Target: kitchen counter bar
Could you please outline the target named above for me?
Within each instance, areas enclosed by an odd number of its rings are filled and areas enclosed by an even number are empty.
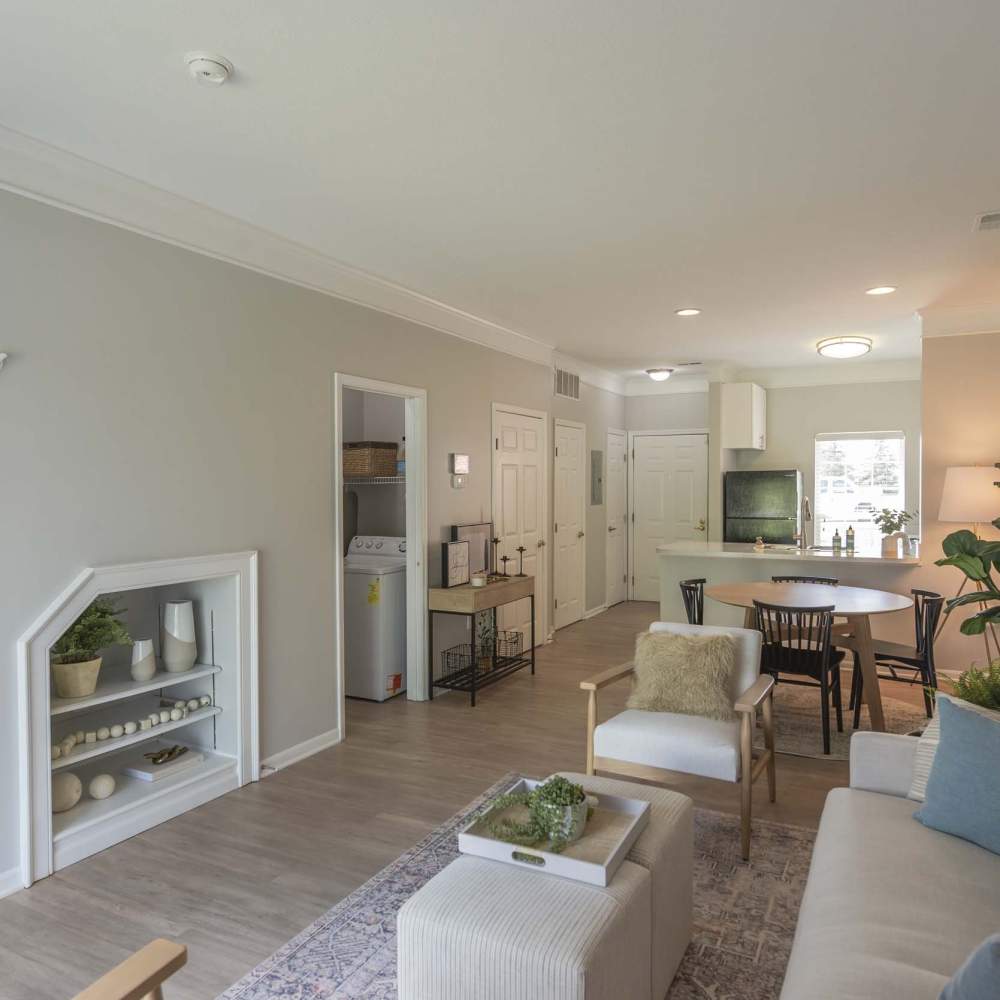
[[[657,547],[657,553],[690,557],[717,558],[744,558],[758,560],[776,560],[798,562],[822,562],[832,571],[821,575],[832,575],[833,564],[855,565],[862,564],[875,564],[889,568],[921,565],[918,557],[887,559],[876,553],[869,553],[850,555],[834,555],[831,549],[815,549],[802,551],[793,545],[767,545],[763,551],[757,551],[752,543],[736,543],[688,541],[665,544]]]

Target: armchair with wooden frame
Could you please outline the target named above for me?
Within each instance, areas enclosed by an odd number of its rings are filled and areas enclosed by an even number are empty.
[[[665,784],[678,772],[741,784],[741,845],[743,859],[749,860],[753,783],[766,769],[770,802],[776,799],[773,711],[773,677],[760,674],[761,633],[751,629],[654,622],[649,631],[689,635],[730,635],[738,645],[733,680],[734,721],[723,721],[688,715],[628,709],[598,725],[597,693],[607,686],[633,676],[634,664],[626,663],[605,670],[580,683],[581,689],[588,692],[587,773],[603,772]],[[762,714],[765,749],[754,756],[753,735],[758,711]]]
[[[187,962],[187,950],[185,946],[165,939],[156,939],[128,958],[77,995],[73,1000],[163,1000],[162,983]]]

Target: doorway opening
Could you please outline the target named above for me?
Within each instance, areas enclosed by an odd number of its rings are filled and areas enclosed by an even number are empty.
[[[334,460],[333,507],[335,550],[335,654],[338,683],[338,724],[342,738],[345,734],[345,700],[348,695],[378,702],[403,694],[410,700],[424,700],[427,688],[426,631],[426,500],[426,392],[422,389],[338,373],[334,377]]]

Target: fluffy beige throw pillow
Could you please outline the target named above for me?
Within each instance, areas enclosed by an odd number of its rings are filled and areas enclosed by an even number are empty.
[[[732,637],[723,635],[703,636],[645,632],[637,637],[635,659],[635,683],[627,704],[627,708],[691,715],[726,721],[734,719],[732,684],[736,650]]]

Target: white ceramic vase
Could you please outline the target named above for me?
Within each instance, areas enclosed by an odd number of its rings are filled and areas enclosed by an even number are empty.
[[[135,640],[132,651],[132,661],[130,672],[133,679],[138,682],[149,681],[156,673],[156,664],[152,639]]]
[[[165,604],[161,644],[161,652],[166,672],[177,673],[186,672],[195,665],[197,654],[193,613],[193,605],[191,601],[176,601]]]

